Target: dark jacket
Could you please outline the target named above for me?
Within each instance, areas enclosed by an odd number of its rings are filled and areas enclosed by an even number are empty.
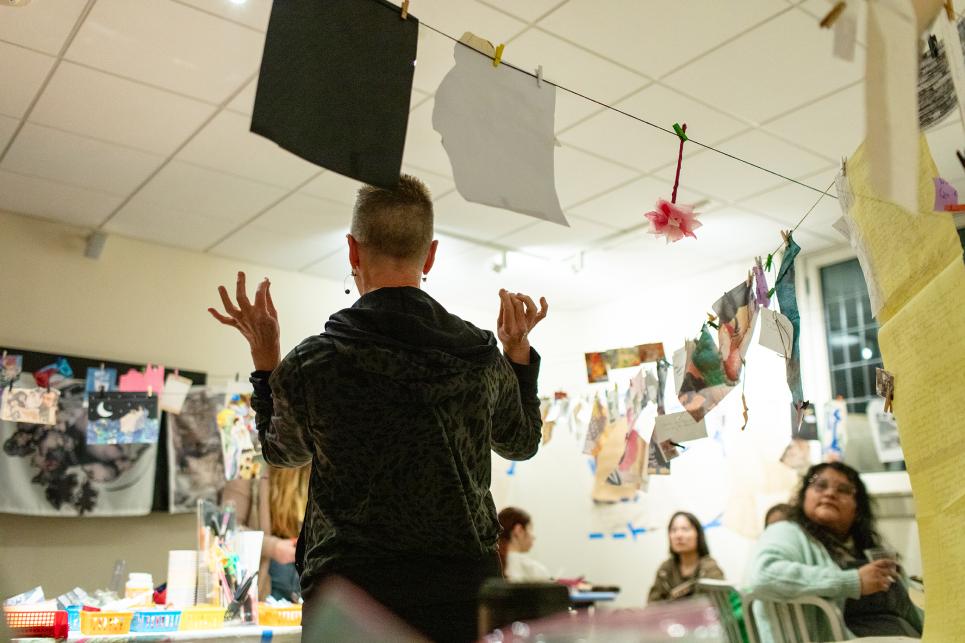
[[[306,590],[324,575],[427,556],[469,561],[494,557],[499,528],[490,491],[491,449],[509,459],[528,459],[536,453],[542,429],[536,385],[540,357],[532,350],[530,366],[512,365],[499,351],[494,336],[452,315],[419,288],[382,288],[364,295],[351,307],[331,316],[323,334],[304,339],[272,373],[253,372],[253,405],[265,460],[276,466],[290,467],[312,462],[309,500],[300,545],[304,549],[302,584]]]
[[[695,594],[696,588],[695,582],[700,579],[710,579],[723,580],[724,576],[716,561],[708,555],[700,558],[696,570],[692,576],[683,576],[675,560],[672,556],[663,563],[658,569],[654,583],[649,592],[648,602],[653,602],[675,600]]]

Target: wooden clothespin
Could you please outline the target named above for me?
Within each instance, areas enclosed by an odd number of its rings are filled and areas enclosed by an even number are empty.
[[[149,398],[153,396],[153,387],[150,385],[148,385],[147,390],[147,397]]]
[[[965,155],[962,151],[956,150],[956,155],[959,161],[963,168],[964,170],[965,168]]]
[[[176,377],[179,376],[179,369],[177,368],[175,368],[173,373]]]
[[[946,0],[944,4],[946,15],[948,20],[954,22],[956,15],[953,3],[953,0]]]
[[[717,324],[717,317],[711,313],[707,313],[707,325],[708,325],[717,330],[719,330],[719,324]]]
[[[493,67],[498,67],[501,62],[501,59],[505,48],[505,44],[501,44],[496,47],[493,62]]]
[[[937,37],[933,34],[930,34],[927,40],[927,43],[931,56],[936,59],[940,58],[940,54]]]
[[[239,382],[240,374],[237,372],[236,371],[235,378],[235,382]]]
[[[782,230],[780,231],[781,235],[785,245],[789,244],[790,235],[790,231]]]
[[[826,29],[832,27],[847,7],[847,3],[842,1],[835,4],[829,12],[819,23],[820,28]]]
[[[846,155],[841,157],[841,161],[840,170],[842,175],[845,176],[847,175],[847,159]]]
[[[686,134],[687,127],[685,123],[682,127],[679,123],[674,123],[673,126],[674,131],[679,138],[683,141],[687,141],[689,140]]]
[[[536,74],[537,86],[541,88],[543,70],[542,65],[539,65],[536,70]]]
[[[876,393],[885,399],[884,412],[892,412],[892,405],[894,398],[895,381],[892,373],[880,368],[876,368]]]
[[[410,0],[403,0],[401,7],[401,12],[400,16],[402,20],[406,20],[408,16],[408,12]]]

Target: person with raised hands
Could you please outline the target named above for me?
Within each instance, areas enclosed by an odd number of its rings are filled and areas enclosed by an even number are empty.
[[[225,311],[208,309],[219,322],[237,329],[248,342],[255,369],[251,376],[259,436],[266,462],[278,467],[296,467],[312,462],[308,505],[298,546],[307,640],[311,640],[311,620],[323,582],[334,575],[350,580],[426,637],[436,641],[475,641],[478,589],[486,578],[501,575],[497,546],[499,525],[490,491],[491,450],[508,459],[521,460],[535,455],[542,435],[537,386],[540,357],[530,345],[530,332],[547,316],[548,304],[541,297],[539,307],[528,295],[500,290],[496,334],[482,330],[450,313],[419,287],[434,263],[438,242],[433,240],[433,208],[427,188],[417,179],[404,175],[394,190],[365,186],[359,192],[347,241],[351,272],[361,297],[350,307],[331,315],[323,333],[305,339],[281,360],[278,317],[267,278],[258,285],[252,303],[247,297],[244,272],[238,274],[234,303],[223,286],[218,288]]]

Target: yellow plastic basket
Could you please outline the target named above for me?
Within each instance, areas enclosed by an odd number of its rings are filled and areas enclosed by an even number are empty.
[[[259,625],[273,626],[297,626],[301,625],[302,615],[302,604],[282,607],[269,605],[265,603],[259,603],[258,610],[258,621]]]
[[[133,612],[81,611],[80,616],[81,632],[86,635],[104,635],[129,633]]]
[[[225,608],[216,606],[200,606],[187,607],[182,610],[180,625],[179,630],[185,630],[217,629],[223,627],[224,623]]]

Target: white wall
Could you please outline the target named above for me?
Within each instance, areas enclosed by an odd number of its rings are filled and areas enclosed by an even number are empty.
[[[245,269],[253,280],[269,275],[282,323],[283,350],[321,329],[330,313],[352,302],[340,283],[111,236],[99,261],[83,257],[85,231],[0,212],[0,345],[137,362],[149,361],[207,372],[214,383],[251,369],[243,339],[210,319],[205,308],[217,302],[216,285],[233,282],[236,269]],[[672,477],[651,479],[648,493],[635,503],[601,509],[590,502],[590,472],[577,439],[560,426],[552,442],[532,460],[519,465],[511,477],[506,464],[495,459],[493,491],[498,505],[519,504],[533,513],[538,535],[534,555],[556,572],[623,586],[622,605],[641,604],[657,566],[666,556],[665,522],[674,509],[689,509],[706,521],[726,507],[744,523],[753,523],[785,482],[778,464],[772,476],[761,473],[780,456],[787,425],[782,413],[788,400],[781,361],[755,353],[748,358],[750,376],[764,383],[747,385],[752,424],[740,432],[739,396],[731,396],[710,421],[722,440],[703,440],[674,462]],[[163,579],[166,550],[193,546],[193,517],[158,514],[136,518],[69,519],[37,518],[0,514],[0,598],[41,583],[52,593],[78,586],[106,585],[115,558],[126,558],[129,569],[146,570]],[[561,388],[576,394],[587,389],[582,352],[662,340],[670,352],[696,332],[711,302],[746,275],[745,265],[724,266],[700,277],[640,291],[632,301],[618,301],[585,313],[553,310],[532,338],[544,358],[540,386],[543,395]],[[461,292],[456,288],[435,287],[431,275],[428,287],[450,310],[488,329],[496,316],[495,281],[487,292]],[[713,553],[730,578],[740,578],[753,540],[723,526],[707,533]],[[620,529],[628,522],[655,529],[634,541],[588,541],[588,532]],[[906,520],[894,528],[909,546],[918,547]],[[497,284],[513,289],[512,275]],[[732,506],[734,497],[747,499],[740,508]],[[751,488],[744,496],[734,491]]]

